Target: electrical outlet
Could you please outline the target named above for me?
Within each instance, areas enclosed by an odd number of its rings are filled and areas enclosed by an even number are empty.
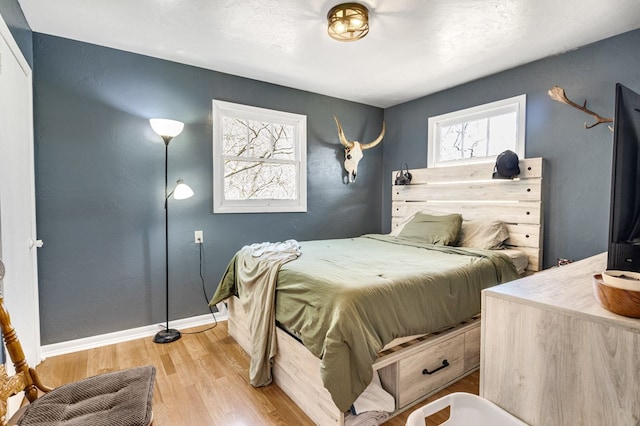
[[[195,232],[194,230],[195,243],[197,244],[201,244],[204,242],[203,235],[203,231],[201,230],[196,230]]]

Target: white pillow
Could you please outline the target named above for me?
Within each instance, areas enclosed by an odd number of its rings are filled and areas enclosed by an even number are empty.
[[[495,220],[473,220],[464,222],[462,224],[460,235],[457,246],[463,247],[492,250],[503,248],[504,242],[509,238],[509,234],[505,224],[503,222]]]

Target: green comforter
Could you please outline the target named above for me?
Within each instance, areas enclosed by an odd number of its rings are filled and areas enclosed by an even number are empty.
[[[357,238],[300,242],[302,256],[280,268],[276,290],[276,320],[299,339],[313,354],[321,359],[322,379],[337,407],[343,411],[347,410],[372,379],[372,365],[382,347],[397,337],[428,333],[452,326],[480,312],[480,290],[514,279],[518,274],[508,257],[497,252],[422,244],[385,235],[375,234]],[[211,301],[213,305],[237,293],[235,281],[235,256],[230,263]]]

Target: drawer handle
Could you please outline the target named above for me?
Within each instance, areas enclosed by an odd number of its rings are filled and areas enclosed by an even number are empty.
[[[425,368],[422,372],[423,375],[430,375],[449,366],[450,365],[446,359],[444,359],[441,366],[431,371]]]

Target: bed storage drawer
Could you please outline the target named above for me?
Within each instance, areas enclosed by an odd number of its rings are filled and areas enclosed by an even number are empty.
[[[465,337],[463,333],[398,361],[398,407],[402,408],[449,382],[462,375],[465,369]]]
[[[480,340],[480,316],[478,315],[457,327],[441,332],[423,336],[406,343],[398,344],[380,354],[383,354],[373,366],[378,372],[383,388],[393,395],[396,401],[396,409],[402,410],[413,404],[422,400],[475,370],[479,366]],[[445,358],[448,366],[432,371],[443,366]],[[432,374],[422,373],[425,369]]]

